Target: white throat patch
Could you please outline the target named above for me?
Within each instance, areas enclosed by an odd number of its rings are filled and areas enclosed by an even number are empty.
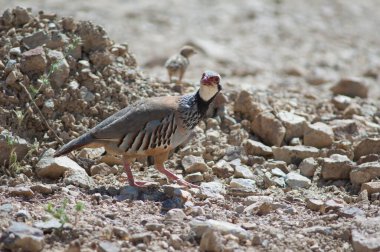
[[[219,91],[217,86],[209,86],[203,85],[201,84],[199,92],[200,97],[205,101],[208,101]]]

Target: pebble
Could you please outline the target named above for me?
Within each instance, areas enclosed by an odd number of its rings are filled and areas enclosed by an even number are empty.
[[[286,184],[292,188],[307,188],[311,186],[311,180],[306,177],[294,172],[291,172],[286,175],[286,179],[285,180]]]
[[[338,154],[334,154],[327,158],[323,158],[322,161],[322,168],[321,172],[322,178],[327,180],[332,179],[338,180],[339,179],[348,179],[350,175],[350,173],[354,166],[354,164],[347,156]]]
[[[282,122],[286,129],[285,140],[286,141],[290,141],[292,138],[301,137],[304,135],[304,128],[306,124],[306,119],[303,117],[290,112],[285,111],[281,111],[277,113],[277,115],[278,119]]]
[[[99,164],[91,166],[90,170],[91,176],[97,175],[97,174],[105,176],[112,174],[116,175],[118,172],[118,168],[114,166],[110,166],[105,163],[99,163]]]
[[[352,78],[346,78],[342,79],[335,85],[331,88],[331,92],[332,91],[334,95],[343,95],[351,97],[356,97],[367,98],[368,94],[368,86],[364,83],[363,79],[355,77],[350,77]]]
[[[42,47],[36,47],[36,48],[23,52],[20,64],[20,69],[22,73],[26,74],[30,77],[33,77],[33,75],[38,74],[43,74],[45,71],[47,64],[45,53]]]
[[[254,190],[256,188],[255,181],[251,179],[235,178],[233,178],[229,184],[231,188],[241,189],[246,190]]]
[[[165,225],[161,223],[149,222],[147,224],[146,222],[145,228],[149,231],[156,231],[161,232],[165,226]]]
[[[12,222],[10,226],[3,234],[1,238],[3,244],[3,248],[8,249],[14,251],[19,251],[17,250],[34,252],[41,251],[44,247],[44,235],[42,230],[32,227],[24,223],[20,222]]]
[[[165,221],[181,222],[182,221],[186,218],[186,215],[182,209],[175,208],[168,211],[165,216]]]
[[[179,235],[175,234],[171,234],[173,235],[170,235],[169,241],[169,245],[173,247],[173,248],[177,250],[181,250],[183,243],[183,242]]]
[[[234,177],[237,178],[253,179],[254,177],[253,173],[247,166],[243,165],[236,165],[235,168]]]
[[[243,144],[245,150],[248,155],[260,156],[269,157],[273,155],[272,149],[268,146],[267,146],[260,142],[249,139],[248,139],[244,141]]]
[[[46,221],[38,221],[34,223],[33,222],[33,226],[44,231],[45,232],[49,232],[49,233],[53,231],[54,230],[62,228],[62,224],[58,219],[54,218],[51,219]]]
[[[315,172],[319,165],[315,158],[310,157],[312,158],[307,158],[303,160],[300,164],[298,168],[300,169],[300,174],[307,177],[313,177]]]
[[[24,197],[29,198],[34,196],[34,192],[28,187],[22,186],[18,187],[14,187],[9,189],[9,195],[15,197]]]
[[[299,164],[303,159],[311,157],[317,158],[319,155],[319,150],[315,147],[299,145],[300,146],[290,146],[276,147],[272,147],[273,152],[275,161],[276,160],[280,160],[284,161],[288,164],[294,163],[295,164]]]
[[[304,145],[309,146],[320,148],[330,147],[332,144],[334,140],[334,133],[331,127],[324,123],[320,122],[317,122],[313,124],[306,124],[304,134]]]
[[[49,41],[49,35],[44,31],[38,31],[28,36],[25,36],[22,40],[23,45],[28,49],[33,49],[39,46],[43,46],[45,44]]]
[[[97,248],[97,252],[119,252],[121,249],[120,245],[118,243],[114,242],[104,241],[100,241]]]
[[[286,132],[286,128],[283,125],[280,120],[275,117],[272,113],[268,112],[262,112],[256,117],[254,121],[252,121],[251,128],[252,131],[263,140],[264,143],[270,146],[280,146],[284,140]]]
[[[187,182],[194,183],[201,182],[205,179],[204,178],[201,172],[195,172],[197,173],[192,173],[185,176],[184,178]]]
[[[223,235],[227,234],[231,234],[237,237],[242,240],[246,240],[250,238],[251,236],[249,232],[237,225],[224,221],[209,219],[205,221],[203,220],[194,219],[189,222],[191,228],[194,232],[196,237],[201,238],[204,233],[208,230],[212,230],[218,232],[219,232]]]
[[[337,95],[332,98],[332,102],[335,106],[337,109],[341,110],[345,110],[352,102],[353,101],[352,98],[344,95]]]
[[[222,183],[215,181],[211,181],[213,182],[205,182],[201,183],[200,188],[199,195],[197,195],[198,197],[202,199],[211,198],[224,198],[224,196],[222,196],[226,194],[226,191],[224,186]]]
[[[13,205],[10,203],[7,203],[0,205],[0,212],[4,212],[8,213],[13,211]]]
[[[323,207],[324,203],[322,200],[318,199],[311,198],[307,198],[306,201],[306,207],[313,211],[321,211]]]
[[[142,232],[144,233],[139,233],[133,234],[129,237],[129,241],[136,245],[140,243],[148,244],[152,241],[153,237],[153,233],[149,232]]]
[[[346,206],[348,207],[343,207],[338,210],[337,213],[340,216],[348,218],[353,218],[359,216],[365,216],[365,212],[363,210],[353,206]]]
[[[34,192],[36,192],[42,194],[49,194],[53,193],[53,190],[51,186],[50,185],[42,184],[37,184],[30,186],[30,189]]]
[[[199,247],[200,252],[222,252],[223,250],[223,239],[220,233],[211,229],[204,232],[201,238],[200,245],[200,249]]]
[[[367,162],[369,163],[364,163],[356,166],[356,167],[352,169],[349,176],[352,183],[355,184],[360,184],[371,181],[372,179],[380,177],[380,163],[378,162]]]
[[[212,168],[214,174],[221,178],[226,178],[230,177],[234,174],[234,170],[232,166],[226,161],[222,159],[218,161]]]
[[[16,153],[18,160],[20,160],[26,155],[29,150],[29,143],[24,139],[20,137],[14,135],[10,132],[7,130],[2,130],[0,133],[0,163],[3,164],[7,163],[9,159],[12,150]],[[8,142],[12,142],[14,144],[10,145],[9,146]]]
[[[209,168],[208,167],[203,158],[201,157],[190,155],[188,155],[184,157],[183,158],[181,162],[182,162],[182,166],[183,166],[186,173],[207,172]]]

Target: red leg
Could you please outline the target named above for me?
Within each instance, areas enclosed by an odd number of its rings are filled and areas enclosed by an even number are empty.
[[[175,181],[180,185],[188,187],[197,188],[199,188],[199,186],[192,184],[179,177],[165,168],[163,164],[156,164],[155,167],[157,170],[167,176],[167,178],[171,181]]]
[[[149,182],[141,181],[134,181],[134,178],[128,161],[124,161],[124,165],[125,171],[127,175],[128,181],[130,186],[139,187],[144,187],[145,184]]]

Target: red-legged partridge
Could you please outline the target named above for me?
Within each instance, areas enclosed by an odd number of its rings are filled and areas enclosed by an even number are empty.
[[[164,167],[164,163],[168,158],[169,152],[181,144],[190,136],[193,129],[204,117],[210,104],[219,92],[221,88],[220,82],[221,78],[219,74],[211,71],[205,71],[200,81],[200,87],[197,92],[181,96],[173,96],[157,97],[141,100],[121,110],[103,121],[83,135],[71,141],[55,152],[54,157],[63,155],[82,147],[103,147],[110,153],[123,156],[124,166],[130,186],[142,187],[147,182],[142,182],[135,181],[129,164],[136,158],[142,156],[153,156],[156,170],[166,175],[169,180],[175,181],[181,185],[195,187],[195,185],[189,183],[175,175]]]
[[[175,76],[178,78],[176,83],[181,83],[182,79],[189,64],[189,57],[196,53],[195,49],[193,47],[189,46],[185,46],[181,48],[180,53],[172,56],[166,61],[165,66],[167,70],[169,77],[169,81],[172,82],[172,78]]]

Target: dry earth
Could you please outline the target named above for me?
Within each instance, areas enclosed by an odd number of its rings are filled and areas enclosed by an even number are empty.
[[[189,1],[179,6],[176,1],[161,1],[156,6],[150,2],[98,1],[21,1],[17,3],[0,0],[2,15],[0,25],[0,250],[57,251],[177,251],[380,251],[380,164],[379,113],[380,34],[376,32],[380,20],[377,1],[362,1],[348,4],[344,1]],[[79,135],[119,109],[143,97],[176,94],[174,85],[167,83],[163,62],[186,42],[192,44],[200,53],[193,57],[183,85],[184,93],[196,90],[200,73],[205,69],[216,69],[224,78],[225,95],[228,101],[217,106],[211,118],[206,119],[195,129],[196,136],[173,154],[166,165],[189,180],[200,185],[200,189],[185,189],[170,184],[142,159],[133,165],[136,176],[156,183],[143,190],[125,186],[125,177],[118,159],[102,155],[102,150],[83,150],[62,158],[51,158],[53,149]],[[21,8],[5,10],[18,5],[32,7],[32,14]]]

